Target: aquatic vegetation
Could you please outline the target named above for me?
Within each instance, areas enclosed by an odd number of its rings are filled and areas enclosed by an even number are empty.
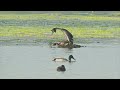
[[[37,38],[36,41],[38,41],[42,38],[52,41],[53,40],[59,39],[59,40],[64,38],[62,32],[59,32],[51,36],[51,29],[56,27],[63,28],[67,29],[68,30],[73,34],[74,38],[120,38],[120,17],[119,19],[120,12],[107,12],[110,14],[103,14],[106,12],[93,13],[92,15],[90,12],[86,12],[86,14],[80,13],[82,12],[71,12],[71,14],[63,12],[51,12],[47,13],[42,12],[44,13],[31,13],[33,14],[27,13],[23,14],[17,13],[19,14],[13,13],[0,13],[0,38],[5,37],[11,37],[19,39],[20,38]],[[0,40],[2,40],[1,38]]]

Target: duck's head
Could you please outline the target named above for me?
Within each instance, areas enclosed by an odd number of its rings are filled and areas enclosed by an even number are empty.
[[[54,28],[51,30],[53,35],[54,31],[56,34],[56,28]]]
[[[60,66],[63,68],[65,68],[65,66],[63,65]]]
[[[69,58],[70,63],[71,61],[71,59],[77,60],[72,56],[74,55],[70,55]]]

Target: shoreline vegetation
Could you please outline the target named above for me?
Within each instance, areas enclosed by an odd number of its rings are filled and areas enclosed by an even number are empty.
[[[1,11],[0,14],[0,42],[11,38],[17,39],[24,38],[32,38],[45,39],[49,38],[53,39],[55,38],[60,39],[58,38],[63,38],[63,33],[59,31],[57,31],[57,33],[52,36],[51,35],[51,29],[56,27],[63,28],[67,29],[68,30],[73,34],[74,38],[120,38],[120,12],[118,11],[77,11],[64,11],[58,12],[48,11],[39,11],[41,12],[29,11],[28,12],[22,11],[17,12],[15,11],[12,12],[8,11]]]

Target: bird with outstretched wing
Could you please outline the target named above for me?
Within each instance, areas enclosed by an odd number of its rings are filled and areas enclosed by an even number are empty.
[[[51,30],[53,35],[54,31],[56,34],[56,30],[61,30],[64,34],[67,40],[72,44],[73,44],[73,36],[68,30],[61,28],[54,28]]]

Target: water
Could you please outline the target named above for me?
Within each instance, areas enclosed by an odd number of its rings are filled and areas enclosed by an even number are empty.
[[[61,48],[51,48],[47,45],[45,44],[46,45],[43,44],[39,46],[33,45],[20,45],[16,46],[14,45],[10,46],[4,45],[0,46],[0,78],[3,79],[117,79],[119,78],[120,80],[120,45],[117,40],[113,40],[115,41],[104,43],[94,43],[84,44],[88,47],[79,48],[75,48],[70,50],[69,49]],[[76,61],[76,62],[71,63],[67,62],[55,62],[51,60],[55,57],[62,57],[69,58],[67,57],[71,54],[75,57]],[[65,72],[57,72],[56,68],[61,65],[63,64],[64,66],[65,64],[66,70]]]

